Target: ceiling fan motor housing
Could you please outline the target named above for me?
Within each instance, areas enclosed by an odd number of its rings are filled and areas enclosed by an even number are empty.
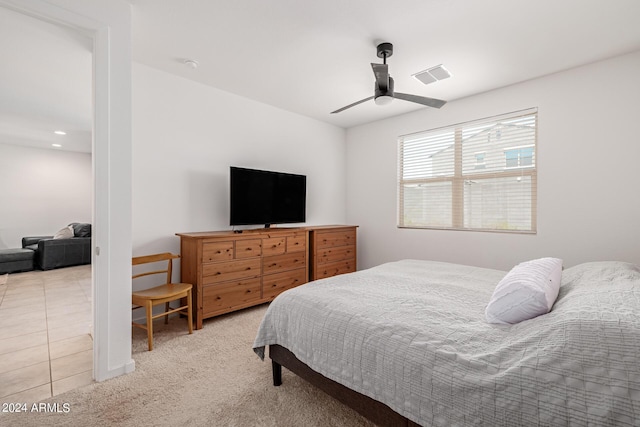
[[[374,99],[379,97],[382,96],[389,96],[393,97],[394,91],[394,82],[393,78],[389,76],[388,83],[388,89],[387,90],[383,90],[379,87],[377,82],[374,83],[375,88],[375,92]]]

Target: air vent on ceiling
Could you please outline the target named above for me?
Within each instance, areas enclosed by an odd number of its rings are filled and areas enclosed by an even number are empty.
[[[421,82],[426,85],[431,83],[451,77],[450,72],[441,64],[436,66],[420,72],[413,74],[412,76]]]

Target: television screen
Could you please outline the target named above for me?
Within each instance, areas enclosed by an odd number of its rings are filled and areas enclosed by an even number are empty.
[[[286,173],[242,168],[238,167],[230,167],[230,225],[246,225],[265,224],[266,228],[271,224],[294,223],[301,223],[306,221],[306,176]]]

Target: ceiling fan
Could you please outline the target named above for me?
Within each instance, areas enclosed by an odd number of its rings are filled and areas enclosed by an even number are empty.
[[[340,112],[369,100],[373,99],[377,105],[386,105],[392,102],[394,98],[412,102],[435,108],[440,108],[447,102],[443,100],[402,93],[394,92],[394,80],[389,75],[386,61],[393,53],[393,45],[390,43],[382,43],[377,46],[377,56],[384,59],[382,64],[371,63],[372,69],[376,79],[374,95],[348,105],[332,112],[331,114]]]

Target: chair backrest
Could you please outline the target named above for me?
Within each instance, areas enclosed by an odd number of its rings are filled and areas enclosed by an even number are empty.
[[[132,259],[132,265],[134,266],[143,264],[154,263],[163,261],[167,261],[167,265],[166,269],[149,271],[136,274],[133,274],[132,278],[135,279],[140,277],[158,274],[166,274],[166,284],[171,283],[172,279],[172,263],[173,259],[180,258],[180,255],[176,255],[171,253],[162,253],[158,254],[134,257]]]

